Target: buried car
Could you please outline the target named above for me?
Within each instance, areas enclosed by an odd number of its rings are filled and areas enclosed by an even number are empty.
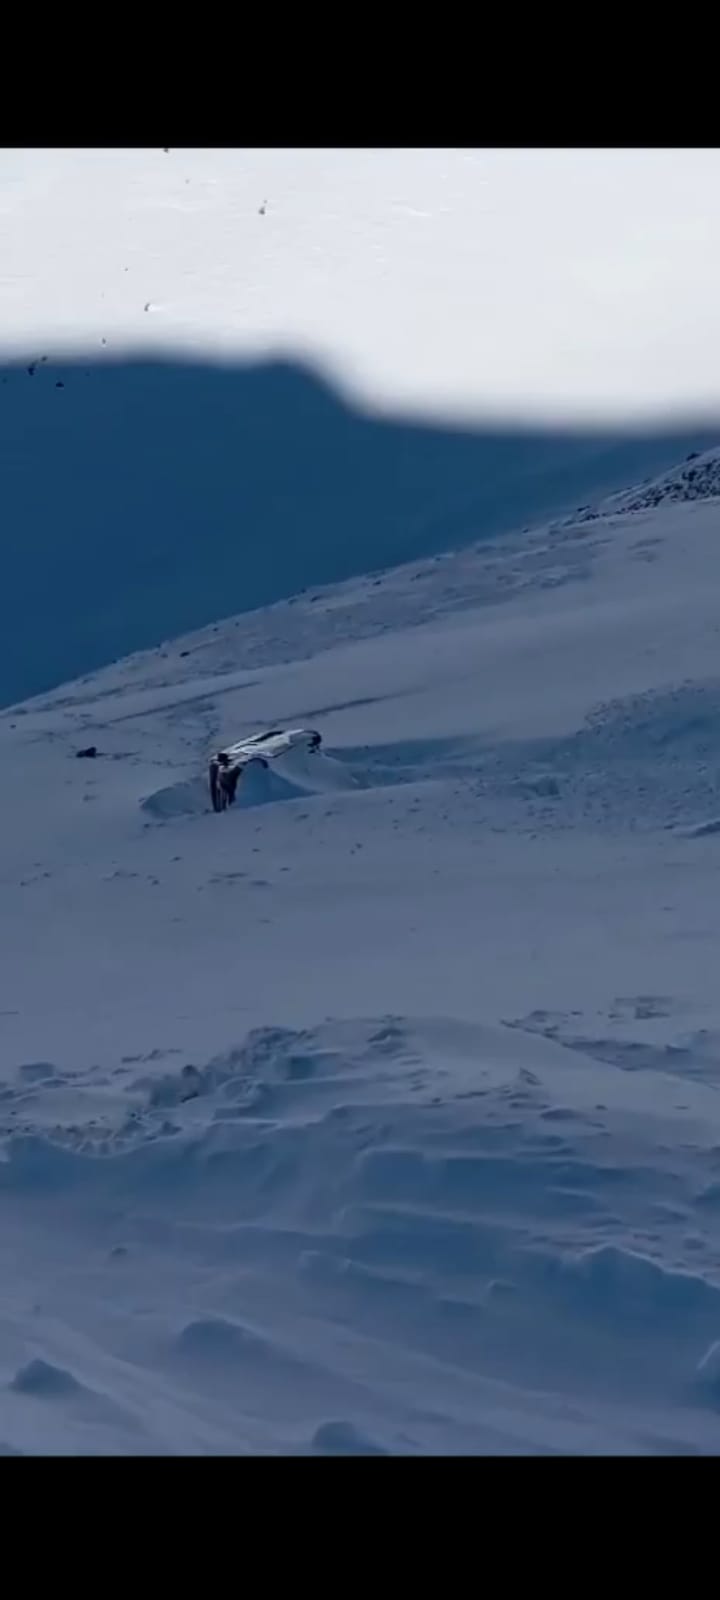
[[[254,764],[267,768],[272,762],[294,750],[310,753],[316,753],[321,745],[321,736],[316,730],[303,728],[274,729],[247,737],[223,748],[211,757],[209,765],[209,784],[213,809],[218,813],[234,802],[238,785],[245,769]]]

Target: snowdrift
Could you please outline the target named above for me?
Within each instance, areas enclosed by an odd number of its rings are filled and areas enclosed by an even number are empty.
[[[357,787],[357,779],[344,763],[322,752],[311,753],[296,747],[266,764],[259,760],[250,762],[245,768],[237,792],[234,809],[241,810],[324,793],[348,790]],[[154,817],[165,820],[211,810],[206,778],[198,778],[166,786],[142,800],[142,808]]]
[[[665,1193],[658,1155],[672,1128],[676,1090],[664,1073],[624,1073],[532,1032],[438,1017],[377,1016],[296,1028],[262,1027],[211,1059],[131,1058],[101,1099],[81,1076],[46,1070],[9,1084],[5,1109],[15,1121],[0,1168],[0,1198],[17,1212],[32,1194],[51,1198],[49,1233],[65,1237],[74,1310],[93,1331],[84,1341],[63,1339],[52,1277],[45,1320],[30,1341],[4,1329],[4,1429],[10,1448],[27,1445],[33,1420],[46,1451],[280,1451],[304,1454],[644,1450],[672,1446],[712,1451],[717,1439],[717,1338],[720,1327],[720,1290],[706,1249],[682,1265],[682,1211],[714,1171],[718,1108],[712,1088],[694,1085],[685,1127],[703,1129],[704,1144],[676,1162],[673,1197],[678,1223],[662,1253],[650,1234]],[[115,1298],[133,1360],[119,1360],[98,1308]],[[24,1271],[43,1276],[43,1238],[26,1236]],[[668,1408],[668,1372],[689,1409]],[[709,1206],[695,1224],[709,1245],[713,1221]],[[655,1117],[644,1116],[649,1090],[655,1099]]]

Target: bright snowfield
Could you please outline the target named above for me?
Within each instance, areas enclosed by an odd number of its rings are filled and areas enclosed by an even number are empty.
[[[716,1452],[720,1447],[720,1003],[718,985],[720,451],[686,462],[667,478],[567,520],[281,603],[137,656],[0,715],[0,895],[2,1075],[0,1441],[7,1452]],[[328,763],[257,781],[244,806],[213,816],[201,779],[210,750],[262,727],[309,724],[321,731]]]
[[[233,358],[288,351],[322,366],[337,382],[376,406],[428,415],[574,421],[692,414],[718,405],[720,215],[715,200],[720,180],[719,149],[37,149],[0,150],[0,257],[3,277],[2,348],[28,361],[60,348],[102,358],[138,348]]]

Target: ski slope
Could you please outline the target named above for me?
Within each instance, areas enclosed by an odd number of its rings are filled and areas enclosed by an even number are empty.
[[[720,807],[718,633],[720,450],[575,515],[318,590],[187,634],[0,713],[0,1140],[0,1447],[11,1453],[716,1453],[720,1445],[720,1003],[717,996]],[[214,816],[201,798],[207,751],[262,727],[316,726],[348,786],[263,793],[263,803]]]

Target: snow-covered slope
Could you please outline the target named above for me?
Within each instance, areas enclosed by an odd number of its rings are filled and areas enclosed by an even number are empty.
[[[4,531],[0,618],[0,705],[6,705],[182,632],[292,595],[305,587],[341,580],[469,543],[560,512],[627,484],[717,440],[717,428],[676,424],[647,429],[483,425],[462,427],[364,412],[342,397],[317,371],[291,360],[242,363],[122,357],[63,360],[51,353],[49,360],[0,366],[0,506]]]
[[[0,1204],[0,1442],[10,1451],[717,1451],[720,1445],[720,1014],[717,1003],[719,762],[717,454],[684,464],[669,480],[564,521],[279,603],[119,663],[0,715],[0,1041],[2,1045]],[[351,785],[224,813],[165,802],[201,780],[207,751],[249,731],[288,722],[314,725]]]
[[[711,201],[720,180],[720,152],[691,150],[0,149],[0,507],[4,554],[0,587],[0,707],[163,640],[316,586],[423,557],[571,510],[716,443],[720,405],[717,360],[720,219]]]

